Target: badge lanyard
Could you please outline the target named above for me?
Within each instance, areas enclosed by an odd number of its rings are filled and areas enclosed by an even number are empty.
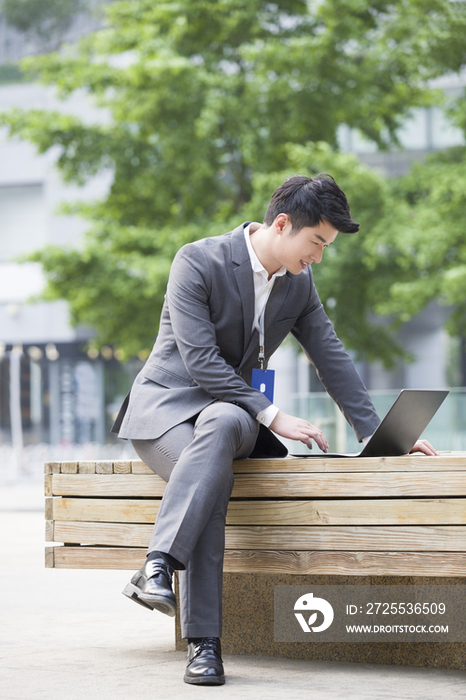
[[[265,360],[265,340],[264,323],[266,303],[259,318],[259,351],[258,360],[260,365],[260,369],[254,368],[252,371],[252,388],[258,389],[260,391],[273,403],[274,386],[274,379],[275,371],[266,369],[264,368]]]
[[[260,365],[261,371],[267,371],[264,369],[265,359],[265,346],[264,327],[264,323],[265,311],[266,303],[259,318],[259,353],[258,358]]]

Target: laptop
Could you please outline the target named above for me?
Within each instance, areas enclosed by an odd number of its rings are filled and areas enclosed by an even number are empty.
[[[408,454],[449,393],[449,390],[432,390],[404,389],[400,393],[386,415],[360,453],[323,453],[295,454],[291,456],[303,458],[321,457],[365,457],[398,456]]]

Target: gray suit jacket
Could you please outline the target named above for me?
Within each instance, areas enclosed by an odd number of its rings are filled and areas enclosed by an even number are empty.
[[[253,273],[245,241],[243,224],[232,232],[186,245],[176,255],[171,268],[158,336],[150,356],[136,379],[112,429],[122,438],[137,439],[151,439],[159,437],[170,428],[194,416],[215,400],[235,403],[254,416],[271,403],[260,391],[250,387],[252,369],[258,366],[259,339],[257,331],[253,331],[254,297]],[[267,361],[290,332],[295,336],[314,365],[327,391],[340,407],[359,439],[371,434],[380,422],[366,390],[351,360],[336,335],[317,294],[310,266],[298,276],[288,273],[277,279],[268,300],[265,315],[265,353]],[[262,429],[261,439],[273,437],[270,431]]]

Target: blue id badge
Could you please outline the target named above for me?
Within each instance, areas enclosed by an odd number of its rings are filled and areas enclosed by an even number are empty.
[[[252,371],[252,388],[258,389],[260,391],[273,403],[275,371],[273,370],[262,370],[258,368],[254,368]]]

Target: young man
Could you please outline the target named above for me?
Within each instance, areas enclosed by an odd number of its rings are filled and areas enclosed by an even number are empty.
[[[188,643],[188,664],[183,680],[193,684],[224,684],[224,673],[220,651],[225,516],[233,484],[232,460],[253,455],[279,455],[287,452],[274,434],[302,442],[312,450],[313,442],[325,453],[329,447],[322,431],[304,419],[285,414],[252,383],[253,369],[266,368],[268,359],[291,331],[315,366],[328,393],[338,404],[361,442],[373,433],[380,421],[356,369],[335,333],[319,299],[312,278],[311,265],[321,261],[324,248],[334,243],[338,233],[356,233],[360,225],[352,221],[346,196],[328,174],[311,178],[296,176],[289,179],[274,192],[263,223],[247,223],[226,234],[188,244],[177,253],[172,265],[158,336],[149,359],[137,378],[112,430],[131,440],[141,460],[168,482],[155,525],[145,565],[133,577],[123,593],[143,606],[174,616],[177,607],[171,581],[174,568],[179,570],[181,630]],[[428,443],[415,446],[428,454],[435,453]]]

